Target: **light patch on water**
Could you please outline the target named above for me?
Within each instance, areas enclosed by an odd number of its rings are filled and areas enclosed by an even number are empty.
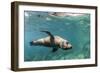
[[[24,13],[25,17],[29,17],[29,13],[26,12]]]
[[[66,26],[67,24],[67,26],[71,24],[69,23],[65,23]]]
[[[80,14],[70,13],[66,15],[71,16],[81,16],[85,14]]]
[[[46,18],[47,21],[51,21],[52,19],[48,17],[46,17]]]

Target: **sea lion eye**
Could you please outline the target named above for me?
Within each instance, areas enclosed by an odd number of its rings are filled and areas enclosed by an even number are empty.
[[[69,44],[69,42],[66,42],[66,44]]]

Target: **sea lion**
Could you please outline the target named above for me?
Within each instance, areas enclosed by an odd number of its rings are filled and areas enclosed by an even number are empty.
[[[31,47],[32,45],[39,46],[52,47],[53,48],[52,52],[56,52],[58,49],[59,48],[60,48],[64,50],[71,49],[72,47],[72,46],[68,41],[64,39],[59,36],[54,36],[48,31],[42,31],[40,32],[44,32],[48,34],[50,36],[43,38],[39,39],[35,41],[34,40],[30,42]]]
[[[81,16],[85,14],[81,13],[74,13],[62,12],[50,12],[49,15],[52,16],[58,16],[62,17],[69,16]]]

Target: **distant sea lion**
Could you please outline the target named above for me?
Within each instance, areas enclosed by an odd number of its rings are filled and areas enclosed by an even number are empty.
[[[39,46],[52,47],[53,48],[52,52],[55,52],[60,48],[64,50],[71,49],[72,47],[72,46],[68,41],[64,39],[59,36],[54,36],[48,31],[42,31],[40,32],[44,32],[48,34],[50,36],[43,38],[39,39],[35,41],[34,40],[30,42],[31,47],[32,45]]]
[[[85,14],[81,13],[74,13],[62,12],[50,12],[49,15],[52,16],[58,16],[62,17],[69,16],[80,16]]]

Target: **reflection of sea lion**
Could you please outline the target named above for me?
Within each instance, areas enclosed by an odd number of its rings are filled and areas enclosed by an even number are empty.
[[[57,16],[66,16],[66,13],[64,12],[55,12],[53,13],[52,14],[52,15]]]
[[[58,36],[53,36],[50,32],[46,31],[41,31],[46,33],[50,36],[40,39],[39,39],[35,41],[34,40],[30,42],[30,45],[41,46],[52,47],[53,48],[52,52],[54,52],[58,50],[58,48],[61,48],[65,50],[72,48],[72,45],[66,40]]]
[[[49,15],[52,16],[58,16],[62,17],[69,16],[80,16],[85,14],[79,13],[74,13],[62,12],[50,12]]]

